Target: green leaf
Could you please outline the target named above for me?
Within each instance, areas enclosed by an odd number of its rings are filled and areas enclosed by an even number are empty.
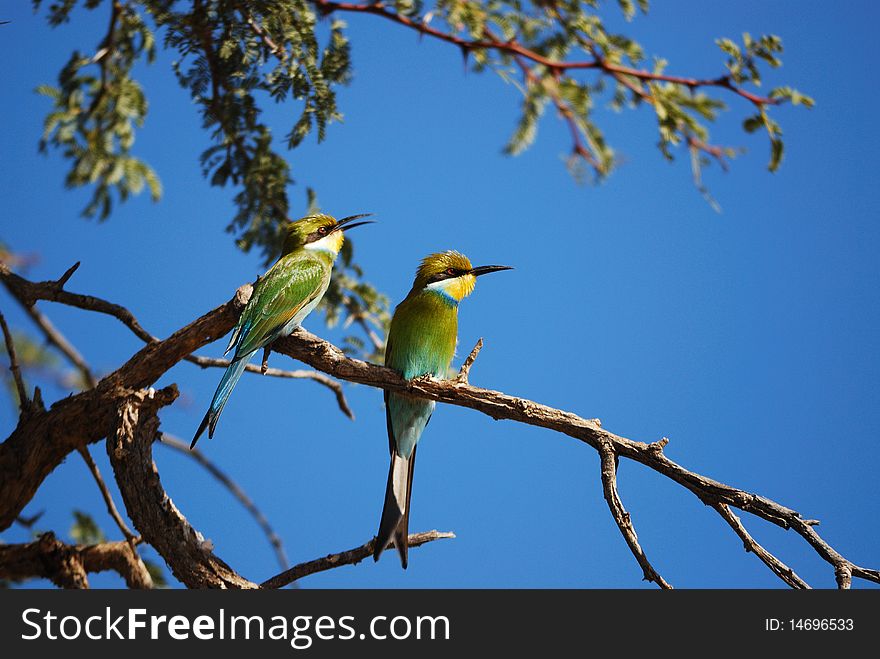
[[[75,520],[70,530],[70,536],[75,543],[88,545],[101,543],[105,541],[105,535],[91,516],[87,513],[77,510],[73,510],[74,520]]]
[[[743,122],[743,128],[747,133],[752,133],[760,129],[764,126],[764,120],[761,114],[757,114],[746,118]]]
[[[768,166],[769,171],[773,172],[777,171],[783,157],[784,147],[783,141],[780,139],[771,139],[771,157]]]

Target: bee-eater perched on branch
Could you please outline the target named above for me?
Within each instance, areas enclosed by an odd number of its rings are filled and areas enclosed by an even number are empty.
[[[344,242],[344,231],[370,222],[353,222],[369,214],[354,215],[338,221],[329,215],[315,214],[290,223],[287,228],[280,258],[255,285],[250,299],[233,330],[225,353],[234,349],[232,360],[220,381],[209,408],[192,441],[191,447],[195,446],[201,434],[208,428],[208,437],[212,437],[221,412],[252,355],[278,338],[290,334],[317,305],[328,288],[333,264]]]
[[[446,377],[457,344],[458,306],[461,300],[472,293],[478,276],[511,268],[504,266],[489,266],[473,267],[465,256],[453,250],[427,256],[418,268],[412,290],[396,308],[392,318],[385,353],[385,365],[399,372],[408,380],[427,374],[436,377]],[[417,444],[434,410],[435,402],[385,392],[387,430],[391,456],[384,506],[374,551],[374,560],[378,559],[392,538],[400,555],[402,566],[407,568],[409,514],[412,483]]]

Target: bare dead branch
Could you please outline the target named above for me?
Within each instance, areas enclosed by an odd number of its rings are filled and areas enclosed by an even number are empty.
[[[30,412],[30,399],[28,398],[18,362],[13,340],[4,316],[0,311],[0,324],[4,337],[7,354],[10,362],[10,371],[13,377],[19,399],[19,406],[21,415],[24,416]]]
[[[742,540],[746,551],[753,553],[776,575],[794,589],[807,589],[811,587],[789,567],[755,541],[742,524],[740,518],[735,515],[726,504],[711,503],[710,504],[731,527]]]
[[[825,560],[834,567],[839,584],[845,585],[847,574],[880,583],[880,571],[861,567],[844,558],[822,539],[815,530],[815,520],[804,520],[799,513],[772,500],[719,482],[688,470],[667,458],[662,449],[669,440],[650,443],[638,442],[614,434],[604,429],[594,420],[585,419],[572,413],[496,391],[479,388],[454,381],[423,377],[407,381],[394,371],[349,357],[336,347],[300,328],[291,335],[274,343],[272,351],[283,353],[337,378],[380,388],[398,393],[474,409],[496,419],[505,419],[554,430],[584,442],[599,452],[607,442],[617,456],[635,461],[657,472],[689,490],[703,501],[714,501],[740,509],[786,529],[793,529]]]
[[[376,537],[356,548],[297,565],[263,582],[260,586],[267,589],[278,589],[306,576],[346,565],[354,565],[372,555]],[[409,547],[415,547],[439,539],[455,538],[454,533],[434,530],[425,532],[409,534],[408,539]]]
[[[629,547],[643,571],[644,580],[656,583],[661,589],[672,589],[671,585],[654,569],[640,545],[631,517],[624,507],[618,493],[616,476],[617,468],[617,457],[608,443],[602,445],[599,452],[601,464],[601,479],[604,495],[612,515]]]
[[[19,580],[30,578],[46,578],[59,587],[80,589],[89,588],[87,573],[92,573],[113,570],[120,574],[130,588],[148,589],[153,587],[152,579],[142,562],[134,554],[128,543],[124,541],[108,542],[91,545],[69,545],[58,540],[52,532],[42,534],[37,540],[29,543],[0,545],[0,578]]]
[[[285,570],[290,566],[281,539],[274,530],[263,513],[256,506],[250,498],[238,484],[204,455],[198,448],[190,448],[189,444],[167,433],[161,433],[159,437],[161,443],[195,460],[225,487],[229,490],[232,494],[252,516],[263,531],[275,553],[280,569]]]
[[[299,328],[292,336],[274,342],[271,350],[291,356],[330,376],[411,396],[471,408],[497,419],[506,419],[563,433],[601,451],[606,444],[616,456],[636,461],[689,490],[703,502],[723,504],[745,511],[785,529],[792,529],[834,568],[839,587],[848,587],[853,576],[880,583],[880,571],[856,565],[834,550],[815,530],[816,520],[804,519],[798,512],[765,497],[721,483],[686,469],[665,456],[663,440],[649,444],[624,438],[605,430],[596,421],[528,400],[458,382],[424,377],[407,381],[394,371],[346,356],[340,349]],[[108,423],[114,435],[119,401],[153,382],[175,364],[192,354],[197,348],[229,332],[251,292],[250,286],[242,287],[233,300],[194,321],[165,340],[147,345],[118,369],[103,379],[97,388],[55,403],[51,410],[21,424],[0,447],[0,530],[11,524],[46,475],[67,453],[106,434]],[[0,279],[8,280],[0,263]]]

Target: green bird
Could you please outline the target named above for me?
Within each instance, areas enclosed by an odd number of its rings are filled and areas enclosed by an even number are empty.
[[[457,346],[458,308],[460,301],[472,293],[478,276],[512,268],[496,265],[473,267],[467,257],[453,250],[427,256],[418,268],[412,290],[394,310],[385,352],[385,366],[397,371],[408,380],[427,374],[440,378],[446,376]],[[398,550],[403,568],[407,567],[409,512],[417,444],[435,408],[435,402],[385,392],[387,430],[391,457],[384,506],[374,551],[374,559],[378,560],[391,539]]]
[[[290,334],[319,303],[328,287],[334,262],[344,242],[343,232],[370,222],[353,222],[370,214],[353,215],[338,221],[329,215],[315,214],[290,223],[287,228],[280,258],[255,284],[251,297],[232,332],[225,354],[234,349],[232,360],[220,381],[209,408],[194,436],[192,448],[207,427],[209,439],[213,436],[218,419],[232,391],[253,354],[276,339]]]

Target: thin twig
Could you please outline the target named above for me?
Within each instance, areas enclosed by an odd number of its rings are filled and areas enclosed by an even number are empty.
[[[288,58],[287,50],[276,43],[267,32],[253,17],[247,10],[239,9],[240,14],[255,35],[260,38],[270,51],[282,63],[286,63]]]
[[[352,321],[358,324],[364,332],[372,344],[375,353],[381,353],[385,347],[385,343],[369,324],[365,316],[365,311],[358,301],[350,296],[346,295],[343,299],[348,315],[347,323]]]
[[[189,444],[166,433],[161,433],[159,437],[161,443],[195,460],[225,487],[242,505],[251,515],[263,531],[274,551],[279,565],[282,570],[286,570],[290,565],[281,539],[273,529],[265,516],[256,506],[250,498],[236,482],[212,462],[197,448],[190,449]]]
[[[13,377],[19,398],[19,404],[20,412],[22,416],[26,415],[29,411],[30,407],[30,401],[27,395],[25,387],[18,362],[13,340],[4,316],[0,311],[0,324],[4,337],[6,349],[10,363],[10,371]]]
[[[355,416],[346,399],[341,383],[320,372],[312,370],[284,370],[267,366],[265,370],[260,366],[249,364],[245,367],[246,371],[273,377],[289,379],[307,379],[312,380],[328,388],[334,393],[340,410],[349,418],[354,420]],[[184,360],[205,368],[214,367],[227,368],[231,362],[226,359],[194,355],[190,355]]]
[[[644,580],[653,582],[663,589],[672,589],[671,585],[654,569],[641,547],[629,513],[625,509],[618,493],[616,476],[617,468],[617,457],[612,447],[605,443],[600,450],[601,470],[601,478],[604,495],[612,515],[629,547],[643,571]]]
[[[41,510],[35,514],[28,517],[21,515],[18,516],[15,521],[24,528],[30,530],[39,519],[44,515],[45,511]]]
[[[77,450],[87,466],[101,493],[108,512],[126,539],[132,546],[133,550],[137,536],[128,526],[119,512],[114,502],[111,494],[103,478],[97,465],[94,461],[89,451],[88,447],[83,447]]]
[[[474,347],[464,361],[455,379],[456,381],[464,384],[468,384],[470,370],[473,365],[483,346],[483,338],[480,337]]]
[[[792,588],[799,589],[810,589],[809,585],[795,573],[792,569],[763,547],[750,535],[743,525],[739,517],[734,514],[727,505],[712,502],[711,506],[731,527],[742,540],[746,551],[753,553],[775,574]]]
[[[125,542],[131,555],[130,563],[138,567],[134,568],[140,574],[145,574],[146,581],[149,585],[136,587],[153,588],[153,580],[137,548],[142,538],[133,532],[125,522],[116,505],[98,466],[93,459],[88,446],[81,446],[77,451],[94,479],[108,512],[125,538]]]
[[[34,306],[21,305],[25,311],[42,332],[47,341],[58,349],[81,374],[85,383],[92,388],[96,386],[98,381],[85,359],[81,354],[51,322],[51,321]]]
[[[346,565],[354,565],[372,555],[375,542],[375,537],[363,545],[356,548],[297,565],[263,582],[260,586],[267,589],[278,589],[306,576]],[[453,532],[431,531],[409,534],[408,539],[408,547],[416,547],[440,539],[456,538]]]

